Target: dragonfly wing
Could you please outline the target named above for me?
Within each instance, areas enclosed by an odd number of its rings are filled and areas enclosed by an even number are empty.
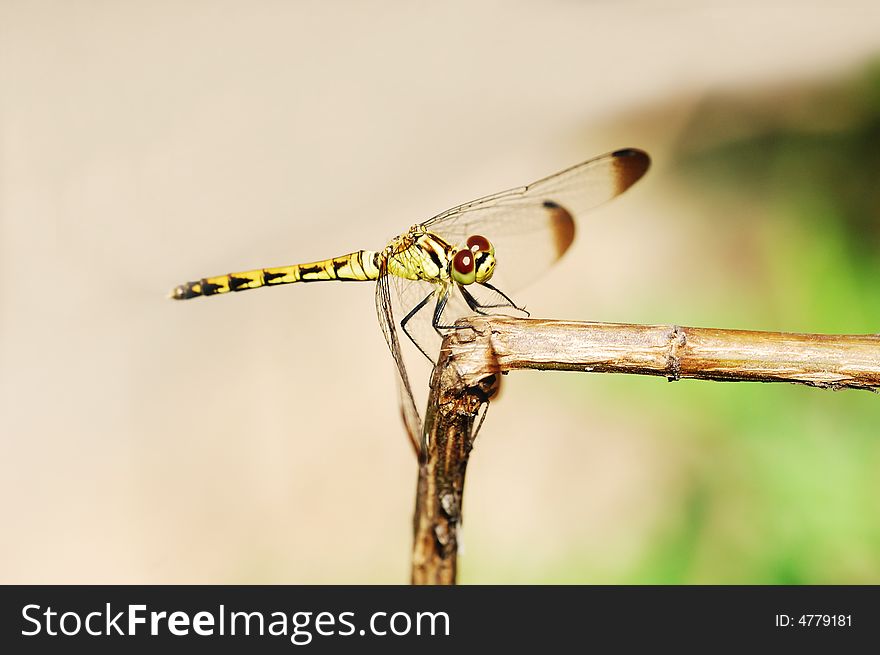
[[[644,175],[650,164],[650,158],[642,150],[626,149],[599,156],[528,185],[505,191],[461,205],[441,213],[424,223],[425,228],[454,244],[463,244],[470,235],[480,234],[494,243],[498,260],[497,277],[507,293],[520,288],[542,273],[565,253],[573,240],[575,232],[575,218],[622,193]]]
[[[376,286],[376,307],[380,325],[396,365],[398,393],[401,413],[404,424],[417,455],[422,455],[424,451],[424,436],[421,418],[416,407],[401,347],[400,338],[397,327],[403,316],[397,316],[394,309],[394,302],[389,282],[391,277],[387,270],[387,259],[382,258],[379,277]]]

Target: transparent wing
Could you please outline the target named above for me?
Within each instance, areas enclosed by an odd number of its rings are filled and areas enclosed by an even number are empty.
[[[411,280],[389,275],[389,283],[394,313],[397,318],[396,326],[400,334],[404,355],[409,354],[407,350],[411,340],[433,360],[439,348],[442,338],[433,327],[432,319],[440,290],[439,286],[428,282]],[[405,332],[400,323],[411,311],[418,309],[406,326]],[[409,358],[405,357],[407,364],[411,364]]]
[[[398,392],[401,414],[410,439],[418,455],[424,455],[425,449],[423,427],[419,412],[416,407],[401,345],[398,329],[399,323],[405,315],[397,293],[392,294],[390,286],[390,276],[387,270],[387,260],[383,257],[380,262],[380,272],[376,287],[376,307],[380,325],[396,365]],[[395,303],[398,308],[395,312]]]
[[[622,193],[640,179],[649,168],[650,158],[645,152],[635,149],[623,149],[594,158],[528,185],[508,190],[454,207],[426,221],[423,226],[453,244],[461,244],[472,234],[481,234],[495,244],[497,263],[496,278],[503,282],[504,292],[511,292],[524,286],[542,273],[563,255],[573,240],[575,232],[575,218]]]

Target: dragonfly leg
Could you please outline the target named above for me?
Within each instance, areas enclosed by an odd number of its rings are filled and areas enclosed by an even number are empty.
[[[433,364],[433,361],[429,355],[409,332],[406,327],[406,325],[410,319],[414,317],[419,311],[423,309],[428,302],[433,297],[434,292],[431,292],[410,311],[402,320],[400,324],[403,331],[410,340],[429,361]]]
[[[441,337],[445,336],[441,330],[448,329],[455,329],[456,325],[445,325],[441,324],[441,317],[449,298],[450,289],[447,287],[438,298],[434,311],[432,322],[433,327]]]
[[[487,305],[481,304],[468,292],[464,286],[459,286],[463,296],[471,309],[483,315],[489,314],[482,310],[510,307],[526,314],[526,316],[530,316],[530,313],[522,307],[517,306],[514,301],[505,294],[495,287],[485,282],[480,285],[485,287],[496,293],[508,302]]]
[[[483,315],[487,315],[487,312],[483,311],[483,309],[488,309],[489,307],[482,305],[468,292],[464,286],[458,286],[466,302],[471,309],[479,314]]]
[[[451,288],[447,287],[439,298],[435,306],[432,324],[438,334],[442,337],[446,336],[442,330],[471,329],[468,325],[445,325],[441,323],[442,314],[445,308],[449,298]],[[476,305],[476,300],[471,297],[468,299],[468,293],[465,297],[466,302],[479,313],[484,315],[486,314],[470,304],[472,300]],[[465,290],[459,284],[459,289]]]
[[[497,293],[505,299],[509,304],[513,308],[523,312],[528,316],[531,314],[523,307],[518,307],[514,302],[514,301],[501,291],[487,282],[483,282],[481,285]],[[496,307],[495,304],[488,307]],[[506,306],[504,305],[497,305],[498,306]]]

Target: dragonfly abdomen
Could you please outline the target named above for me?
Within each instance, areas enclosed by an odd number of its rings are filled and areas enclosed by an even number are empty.
[[[322,261],[280,267],[259,269],[205,278],[176,286],[170,295],[175,299],[187,299],[200,296],[207,296],[262,287],[294,283],[336,280],[341,281],[360,281],[377,280],[379,273],[377,252],[363,250]]]

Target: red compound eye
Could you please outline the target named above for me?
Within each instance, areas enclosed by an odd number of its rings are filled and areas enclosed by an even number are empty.
[[[470,250],[461,250],[455,254],[453,261],[453,267],[460,275],[467,275],[474,271],[474,256]]]
[[[469,250],[474,251],[474,250],[486,252],[490,251],[491,245],[485,237],[478,235],[472,235],[467,240],[467,246]]]

